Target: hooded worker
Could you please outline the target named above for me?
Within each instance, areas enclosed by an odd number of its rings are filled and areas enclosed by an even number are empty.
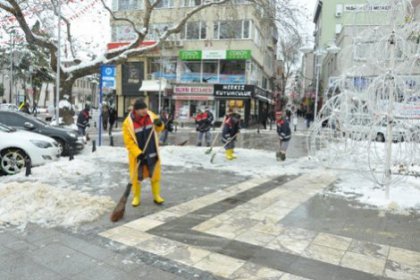
[[[143,179],[150,178],[151,182],[153,196],[155,204],[161,204],[165,201],[160,195],[160,180],[161,168],[157,133],[161,132],[164,128],[164,124],[157,115],[147,109],[147,105],[141,100],[136,100],[132,110],[123,123],[123,136],[125,145],[128,151],[130,175],[132,185],[133,195],[132,206],[135,207],[139,206],[141,199],[141,182]]]

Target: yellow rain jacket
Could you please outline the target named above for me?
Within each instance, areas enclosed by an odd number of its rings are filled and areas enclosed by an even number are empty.
[[[124,143],[128,151],[129,164],[129,168],[131,181],[133,185],[138,185],[138,177],[137,158],[142,152],[138,145],[136,135],[135,136],[133,121],[130,113],[123,123],[122,127]],[[154,125],[154,134],[156,146],[156,150],[158,153],[158,160],[156,163],[153,174],[149,174],[148,168],[146,166],[143,170],[143,179],[150,177],[152,181],[160,181],[161,166],[158,143],[159,143],[158,133],[164,129],[164,125],[159,127]],[[152,121],[159,118],[157,115],[150,111],[148,113]]]

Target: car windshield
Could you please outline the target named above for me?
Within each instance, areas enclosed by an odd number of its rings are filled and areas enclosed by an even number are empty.
[[[8,133],[16,131],[16,130],[5,125],[0,123],[0,131],[2,132],[6,132]]]

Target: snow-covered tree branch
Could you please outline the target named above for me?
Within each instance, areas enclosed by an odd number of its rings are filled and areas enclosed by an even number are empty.
[[[71,56],[64,59],[61,68],[60,78],[61,82],[61,95],[67,94],[71,97],[71,91],[74,81],[79,78],[89,75],[97,73],[101,64],[121,64],[128,60],[129,58],[145,54],[156,49],[162,42],[166,40],[172,35],[180,32],[187,21],[193,16],[204,9],[216,5],[224,4],[230,0],[219,0],[205,1],[203,4],[190,9],[181,17],[175,20],[173,27],[168,28],[162,32],[156,40],[151,44],[146,46],[142,45],[150,31],[152,14],[159,4],[161,0],[151,2],[146,0],[144,9],[142,13],[142,26],[138,27],[133,20],[126,16],[120,16],[108,6],[104,0],[100,0],[104,8],[110,15],[114,21],[122,21],[130,24],[137,36],[125,45],[117,49],[103,51],[82,59],[79,56],[78,40],[72,34],[72,26],[70,18],[64,13],[61,14],[61,21],[64,28],[66,42],[62,43],[61,47],[69,45]],[[57,53],[58,47],[55,33],[58,14],[57,6],[59,2],[52,0],[31,0],[23,2],[16,0],[3,0],[0,4],[0,15],[6,13],[6,15],[14,19],[24,34],[26,42],[31,45],[48,51],[50,59],[50,71],[55,73],[57,64]],[[77,4],[72,1],[62,2],[61,5],[71,10]]]

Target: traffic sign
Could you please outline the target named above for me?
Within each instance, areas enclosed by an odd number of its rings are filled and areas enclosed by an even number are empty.
[[[101,68],[102,88],[112,89],[116,89],[116,69],[115,65],[102,65]]]

